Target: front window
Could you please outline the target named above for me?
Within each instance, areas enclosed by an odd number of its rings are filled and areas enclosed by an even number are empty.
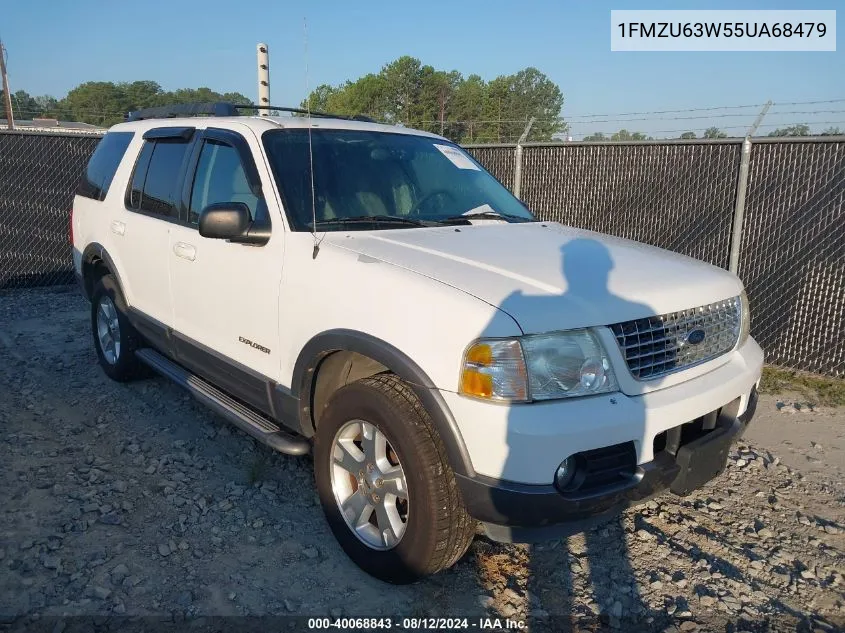
[[[311,129],[311,145],[314,154],[309,157],[309,134],[307,129],[269,131],[263,135],[263,141],[292,226],[297,231],[319,231],[434,226],[446,224],[467,224],[472,217],[515,222],[534,221],[533,217],[523,204],[464,151],[447,141],[416,135],[354,130]],[[313,165],[313,208],[311,166]]]

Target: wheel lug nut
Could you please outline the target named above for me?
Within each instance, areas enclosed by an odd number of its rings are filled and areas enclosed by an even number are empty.
[[[370,472],[372,472],[374,469],[374,465],[371,463],[370,462],[367,466],[367,470]]]
[[[383,486],[383,482],[384,483],[382,478],[378,478],[375,483],[376,483],[376,486],[379,487]]]
[[[374,502],[378,503],[380,500],[379,496],[376,494],[374,494],[373,497],[372,496]]]

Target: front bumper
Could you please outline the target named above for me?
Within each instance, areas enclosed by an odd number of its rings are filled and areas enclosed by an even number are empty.
[[[627,442],[634,442],[637,465],[654,460],[654,439],[667,430],[694,419],[740,398],[739,415],[745,411],[750,393],[762,374],[763,352],[751,337],[742,347],[726,356],[693,369],[669,377],[655,390],[640,394],[610,393],[587,397],[510,405],[500,405],[462,396],[452,392],[441,391],[444,402],[456,421],[474,473],[496,479],[526,484],[551,485],[558,465],[571,454]]]
[[[532,542],[560,538],[583,531],[616,515],[624,510],[668,489],[679,495],[686,495],[720,474],[726,467],[730,445],[741,436],[755,413],[758,393],[753,387],[742,414],[736,415],[737,408],[724,407],[713,429],[686,443],[668,447],[655,453],[651,461],[639,465],[627,480],[586,494],[562,493],[553,485],[536,485],[513,483],[482,476],[468,477],[458,475],[458,482],[469,514],[483,523],[489,538],[504,542]]]

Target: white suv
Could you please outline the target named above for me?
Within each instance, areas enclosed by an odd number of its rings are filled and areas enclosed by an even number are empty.
[[[175,381],[250,435],[285,454],[313,453],[316,484],[330,527],[349,556],[367,572],[390,582],[408,582],[451,566],[465,553],[480,521],[490,539],[526,542],[572,534],[666,489],[686,495],[724,470],[729,447],[753,416],[763,353],[749,334],[748,306],[742,284],[733,274],[698,261],[645,245],[538,220],[465,151],[438,135],[351,118],[320,116],[239,116],[235,106],[217,104],[141,110],[107,132],[92,157],[74,202],[71,226],[75,269],[91,307],[94,341],[102,368],[113,380],[130,380],[144,364]]]

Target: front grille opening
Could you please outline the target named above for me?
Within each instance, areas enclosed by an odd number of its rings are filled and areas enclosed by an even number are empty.
[[[627,482],[634,476],[636,469],[636,449],[633,441],[582,452],[575,455],[577,467],[575,485],[569,489],[582,493],[588,493],[595,492]]]
[[[700,417],[692,421],[681,426],[681,441],[680,445],[683,446],[707,434],[711,429],[703,429],[704,417]]]
[[[653,452],[655,456],[664,451],[675,455],[679,448],[696,440],[710,433],[717,425],[718,418],[723,408],[721,408],[705,415],[656,435],[653,441]]]
[[[695,308],[618,323],[609,326],[614,335],[631,374],[638,380],[648,380],[708,361],[731,350],[737,342],[741,327],[741,302],[739,296],[730,299]]]

